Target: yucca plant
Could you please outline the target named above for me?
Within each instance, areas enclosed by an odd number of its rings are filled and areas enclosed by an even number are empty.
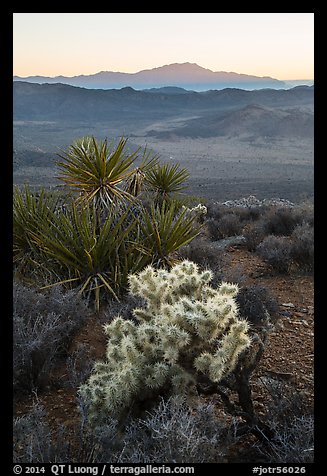
[[[50,217],[52,217],[58,205],[60,197],[55,193],[48,193],[43,189],[38,193],[32,192],[27,184],[21,189],[17,186],[14,187],[13,196],[13,260],[16,267],[21,273],[26,275],[42,265],[41,253],[39,248],[32,239],[33,235],[37,234],[42,224],[47,223]]]
[[[127,139],[122,137],[115,148],[112,144],[108,145],[107,140],[98,142],[94,137],[83,137],[72,144],[67,151],[57,155],[63,160],[57,163],[62,172],[58,178],[62,180],[67,185],[80,193],[76,203],[89,203],[93,202],[98,208],[103,207],[107,208],[112,204],[116,204],[122,201],[133,199],[133,195],[122,188],[123,184],[132,173],[131,167],[137,156],[139,149],[130,155],[126,150]]]
[[[169,164],[158,164],[146,171],[146,181],[149,188],[155,195],[155,203],[160,205],[165,201],[170,200],[174,194],[178,193],[186,188],[186,181],[190,175],[186,168],[181,168],[179,164]]]
[[[128,193],[136,197],[144,190],[147,183],[146,178],[150,172],[158,163],[159,155],[157,154],[152,155],[152,152],[145,147],[141,161],[140,165],[133,170],[131,174],[127,179],[125,189]]]
[[[159,206],[152,205],[150,211],[145,208],[143,209],[140,220],[140,226],[142,234],[142,242],[148,253],[152,258],[152,264],[156,266],[170,267],[177,262],[174,257],[174,253],[181,247],[186,245],[196,237],[200,232],[202,225],[196,224],[197,216],[188,214],[186,209],[182,210],[178,207],[174,201],[164,202]]]
[[[127,286],[128,274],[141,269],[149,262],[149,258],[145,250],[137,243],[130,239],[131,232],[138,223],[134,220],[125,227],[124,222],[128,211],[124,211],[118,219],[113,206],[109,210],[104,221],[99,227],[97,211],[94,206],[79,208],[73,204],[65,214],[53,215],[51,220],[44,223],[32,238],[34,245],[39,247],[48,259],[49,272],[53,273],[54,283],[50,285],[72,283],[79,288],[81,293],[89,298],[94,292],[95,306],[98,312],[100,307],[100,295],[104,291],[118,300],[120,294]],[[58,281],[57,276],[62,277]]]

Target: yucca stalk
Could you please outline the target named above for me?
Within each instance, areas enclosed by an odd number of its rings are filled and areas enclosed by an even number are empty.
[[[198,235],[203,225],[196,225],[196,216],[190,216],[185,209],[182,211],[177,211],[177,206],[173,201],[168,202],[163,202],[161,206],[152,205],[150,212],[146,209],[143,210],[140,222],[140,226],[143,236],[142,242],[147,249],[152,257],[152,264],[156,266],[170,267],[177,262],[173,255],[179,248],[186,245]]]
[[[119,187],[132,173],[131,167],[137,156],[138,150],[131,154],[125,151],[127,139],[121,138],[117,146],[108,145],[107,140],[98,142],[94,137],[85,137],[76,141],[69,147],[68,151],[58,155],[64,160],[57,163],[58,167],[62,170],[62,174],[58,177],[67,185],[80,193],[76,203],[89,203],[93,202],[97,208],[102,207],[108,208],[111,204],[116,204],[120,202],[134,199],[131,194]]]
[[[179,164],[157,164],[156,166],[146,171],[146,181],[150,190],[155,193],[155,203],[160,204],[171,199],[173,195],[185,189],[187,184],[185,183],[189,176],[189,171],[185,168],[181,168]]]
[[[94,206],[79,208],[73,205],[66,214],[54,215],[51,220],[44,224],[38,232],[33,235],[33,241],[49,259],[49,270],[54,276],[61,275],[61,280],[53,284],[73,283],[80,288],[80,292],[89,298],[94,293],[96,311],[100,310],[100,299],[103,291],[118,300],[120,292],[127,287],[129,273],[136,269],[141,269],[150,259],[129,239],[132,229],[137,225],[134,220],[127,226],[123,226],[128,211],[124,212],[118,220],[111,206],[104,221],[99,227],[97,211]]]

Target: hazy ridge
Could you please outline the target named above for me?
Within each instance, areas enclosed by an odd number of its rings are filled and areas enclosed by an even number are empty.
[[[70,120],[123,118],[129,116],[143,116],[147,115],[168,116],[176,114],[235,109],[252,104],[276,107],[307,105],[313,105],[314,86],[300,86],[287,90],[262,89],[253,91],[231,88],[220,90],[211,90],[204,92],[187,92],[177,93],[137,91],[130,87],[120,89],[102,90],[93,90],[60,84],[34,84],[22,82],[14,82],[13,88],[14,98],[13,107],[14,119],[35,120],[72,119]]]

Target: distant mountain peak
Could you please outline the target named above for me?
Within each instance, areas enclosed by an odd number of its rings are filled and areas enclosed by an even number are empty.
[[[180,70],[189,72],[200,71],[207,71],[214,72],[211,70],[198,65],[197,63],[185,62],[183,63],[173,63],[164,65],[150,69],[145,70],[147,71],[156,70]]]
[[[93,89],[107,89],[127,87],[132,87],[138,89],[158,88],[170,86],[179,87],[190,90],[201,91],[212,89],[237,88],[248,89],[274,88],[278,89],[286,87],[285,82],[269,77],[261,77],[233,72],[215,71],[199,66],[197,63],[185,62],[168,64],[150,69],[146,69],[133,73],[129,73],[109,71],[101,71],[97,73],[89,75],[80,75],[71,77],[59,76],[53,78],[38,76],[32,76],[24,78],[18,77],[14,77],[14,81],[20,80],[37,83],[52,83],[59,82],[66,84]]]

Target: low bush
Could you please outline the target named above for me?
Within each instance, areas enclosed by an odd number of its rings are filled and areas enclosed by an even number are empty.
[[[238,207],[236,212],[239,216],[242,222],[252,222],[257,221],[261,217],[264,212],[264,207],[260,206],[254,207]]]
[[[291,255],[295,263],[301,270],[311,272],[314,268],[314,228],[307,223],[303,223],[295,228],[291,236],[292,240]]]
[[[280,236],[269,235],[263,240],[257,248],[257,252],[260,257],[270,266],[272,270],[278,273],[282,274],[286,274],[290,272],[292,263],[292,257],[291,253],[292,245],[288,237]]]
[[[83,384],[90,375],[95,361],[90,355],[90,348],[85,344],[79,344],[74,351],[70,353],[66,360],[66,378],[64,384],[65,387],[72,388],[76,390],[79,386]]]
[[[14,419],[13,426],[13,461],[16,463],[41,463],[51,461],[54,452],[53,449],[52,432],[46,420],[46,413],[44,407],[39,404],[34,404],[29,413],[21,417]]]
[[[278,309],[278,304],[276,299],[272,297],[268,289],[262,286],[256,285],[250,285],[241,287],[236,297],[236,301],[238,305],[240,317],[248,320],[252,325],[257,326],[266,325],[267,321],[273,322],[276,318]]]
[[[127,419],[125,429],[119,428],[116,420],[110,417],[100,425],[93,428],[92,433],[86,429],[82,406],[82,417],[74,432],[75,444],[71,444],[72,434],[68,439],[67,428],[61,427],[55,430],[49,427],[44,407],[36,402],[28,414],[14,420],[13,430],[14,442],[13,447],[14,453],[13,457],[14,463],[104,463],[205,463],[226,463],[228,454],[239,439],[236,434],[238,424],[236,418],[216,417],[214,404],[200,402],[191,408],[184,400],[170,397],[167,401],[163,400],[143,419]]]
[[[262,221],[260,220],[257,222],[253,223],[249,223],[244,227],[243,231],[243,235],[245,239],[245,247],[247,250],[252,252],[255,251],[258,246],[263,240],[266,235],[263,225]]]
[[[196,263],[202,267],[208,267],[211,269],[216,269],[221,267],[223,262],[223,254],[222,250],[217,250],[213,243],[207,239],[203,236],[199,236],[186,246],[182,248],[179,254],[182,258],[189,260]]]
[[[220,205],[215,202],[211,200],[210,200],[206,202],[207,212],[207,218],[209,219],[213,218],[211,219],[219,220],[223,214],[223,211],[221,205]]]
[[[134,420],[127,426],[122,443],[123,447],[120,458],[120,462],[133,463],[220,463],[226,462],[226,456],[230,450],[230,446],[238,440],[235,434],[236,418],[230,424],[222,418],[218,419],[215,414],[215,407],[207,403],[198,404],[195,408],[191,408],[182,400],[171,398],[166,401],[162,400],[144,419]]]
[[[99,446],[99,442],[85,431],[83,418],[77,422],[75,429],[69,429],[62,424],[55,428],[48,421],[48,416],[43,405],[37,401],[33,403],[29,413],[13,420],[13,463],[79,463],[102,462],[101,457],[102,452]],[[111,428],[107,424],[107,437]],[[112,434],[116,436],[116,432],[114,430]],[[113,430],[117,427],[113,424]]]
[[[269,463],[314,463],[314,420],[313,416],[303,416],[294,418],[290,425],[279,429],[274,439],[270,441],[268,447],[265,452]]]
[[[282,382],[275,381],[270,379],[265,385],[270,397],[270,402],[267,398],[267,411],[266,418],[270,426],[274,431],[274,437],[258,446],[261,453],[265,456],[268,463],[314,463],[314,428],[313,409],[305,394],[296,390],[293,385]]]
[[[264,217],[264,227],[266,235],[287,236],[291,235],[295,227],[301,223],[303,219],[301,213],[297,209],[285,207],[279,208],[271,207],[267,212]]]
[[[224,238],[241,234],[243,227],[243,225],[238,215],[230,213],[224,215],[218,220],[212,218],[207,221],[207,224],[211,238],[212,240],[216,241]]]
[[[13,290],[14,294],[13,331],[13,364],[14,388],[16,392],[20,392],[42,387],[48,383],[51,377],[51,371],[56,365],[62,356],[65,355],[76,331],[82,326],[89,314],[85,304],[75,290],[63,293],[60,288],[53,289],[47,293],[41,293],[32,288],[27,287],[14,281]]]

